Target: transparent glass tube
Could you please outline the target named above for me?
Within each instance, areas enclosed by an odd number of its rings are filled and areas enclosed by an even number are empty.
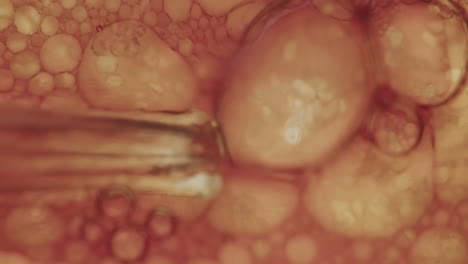
[[[163,122],[153,122],[50,112],[7,107],[0,110],[0,192],[54,189],[58,190],[84,188],[89,189],[99,189],[116,185],[125,186],[136,192],[150,192],[180,196],[197,196],[212,197],[221,189],[222,179],[218,169],[223,158],[223,146],[215,121],[208,121],[197,125],[170,124]]]

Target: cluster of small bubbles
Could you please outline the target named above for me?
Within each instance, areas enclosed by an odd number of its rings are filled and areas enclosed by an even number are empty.
[[[81,224],[78,240],[86,242],[87,247],[94,246],[107,245],[104,250],[118,263],[122,262],[126,263],[140,260],[145,258],[150,243],[153,241],[157,243],[169,238],[175,232],[176,224],[176,219],[171,210],[162,206],[155,206],[153,210],[143,210],[138,206],[136,196],[129,188],[117,186],[100,191],[97,195],[95,206],[91,211],[84,215],[84,219]],[[74,255],[74,249],[79,247],[73,244],[67,257],[74,259],[79,257]]]

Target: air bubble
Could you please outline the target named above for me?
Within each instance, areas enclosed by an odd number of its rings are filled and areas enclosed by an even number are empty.
[[[105,190],[99,195],[98,202],[98,209],[106,216],[113,218],[119,218],[127,216],[133,209],[135,204],[134,197],[133,193],[129,189],[125,187],[116,188]]]
[[[441,1],[433,1],[429,6],[430,10],[441,17],[446,19],[451,18],[455,15],[455,11],[453,6],[451,6],[451,4]]]
[[[112,258],[113,257],[106,257],[102,259],[101,259],[99,263],[100,264],[121,264],[121,262]]]
[[[88,222],[84,224],[83,229],[83,235],[85,240],[89,242],[96,242],[101,241],[104,236],[104,229],[98,223],[92,222]]]
[[[72,241],[67,243],[64,249],[64,253],[66,260],[72,263],[82,263],[89,257],[91,253],[91,249],[90,248],[87,244],[82,241]]]
[[[176,218],[170,210],[166,208],[157,208],[150,217],[148,223],[148,228],[151,234],[157,238],[164,238],[168,237],[174,233],[176,226]]]
[[[15,209],[9,214],[5,220],[5,227],[6,235],[11,241],[20,246],[32,247],[42,245],[49,245],[58,241],[64,236],[65,230],[65,225],[59,215],[45,207],[20,207]]]
[[[420,119],[416,112],[411,107],[402,105],[395,105],[390,107],[387,109],[377,110],[373,114],[372,119],[368,124],[368,131],[379,149],[388,154],[397,155],[405,154],[413,150],[418,144],[421,138],[423,129]]]
[[[292,9],[295,5],[289,6],[292,0],[286,0],[284,1],[274,1],[268,4],[260,11],[257,14],[252,20],[247,27],[241,37],[240,43],[244,43],[246,45],[255,41],[261,34],[264,30],[281,16],[288,12],[288,9]],[[302,4],[296,4],[297,6]]]
[[[31,261],[25,257],[19,254],[14,252],[0,251],[0,263],[13,264],[31,264]]]
[[[113,255],[118,259],[124,261],[134,261],[141,258],[144,254],[146,247],[146,237],[144,233],[134,228],[124,228],[116,231],[112,238],[111,243],[111,247]]]

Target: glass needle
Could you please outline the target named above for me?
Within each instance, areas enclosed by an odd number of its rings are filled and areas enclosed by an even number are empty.
[[[194,125],[172,124],[165,122],[116,119],[111,117],[101,117],[4,107],[0,112],[0,192],[52,189],[94,188],[98,189],[116,185],[126,186],[136,192],[152,192],[178,196],[195,196],[212,197],[221,189],[222,181],[219,169],[223,154],[223,149],[216,123],[212,121]]]

